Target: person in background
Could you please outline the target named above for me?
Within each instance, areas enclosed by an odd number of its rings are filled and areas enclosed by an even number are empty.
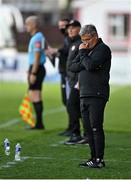
[[[35,127],[31,128],[34,129],[44,129],[45,127],[43,123],[43,116],[42,118],[43,110],[42,91],[42,84],[46,73],[45,70],[44,64],[46,60],[44,51],[45,45],[45,39],[44,35],[40,31],[40,21],[38,17],[36,16],[30,16],[25,20],[25,24],[26,30],[31,36],[31,38],[29,42],[28,51],[29,68],[28,73],[28,84],[29,88],[28,92],[29,96],[30,99],[33,104],[36,116],[36,122]]]
[[[82,27],[80,33],[81,39],[83,43],[79,46],[79,53],[72,63],[70,69],[72,72],[79,73],[79,83],[80,93],[81,111],[82,117],[85,124],[87,124],[87,132],[89,144],[91,152],[91,156],[90,159],[84,162],[80,163],[80,167],[97,168],[101,168],[105,167],[104,157],[105,141],[105,137],[103,128],[104,114],[104,110],[107,102],[109,98],[109,80],[110,76],[111,58],[111,51],[109,47],[103,42],[101,38],[98,37],[97,28],[93,25],[89,24]]]
[[[69,90],[68,89],[67,100],[67,105],[68,111],[70,118],[72,126],[72,130],[71,128],[72,133],[71,137],[64,143],[67,145],[80,143],[84,143],[86,139],[86,143],[87,143],[87,139],[81,137],[80,126],[81,113],[80,110],[80,99],[79,95],[78,78],[78,73],[71,72],[69,68],[72,62],[77,55],[79,51],[79,46],[81,43],[81,39],[79,33],[81,26],[80,22],[76,20],[71,20],[67,27],[68,35],[69,36],[71,41],[68,55],[67,62],[67,87]],[[85,125],[84,128],[86,128]],[[84,135],[85,136],[85,132]],[[83,140],[84,139],[84,142]]]
[[[58,65],[61,81],[60,79],[61,92],[62,102],[66,108],[67,109],[67,99],[66,86],[67,77],[66,70],[66,66],[67,60],[70,44],[70,39],[67,32],[67,26],[69,23],[69,19],[65,18],[63,18],[58,21],[58,26],[59,30],[62,34],[64,37],[64,39],[63,46],[57,50],[57,56],[59,59],[59,67]],[[72,120],[71,122],[70,117],[68,111],[68,109],[67,111],[68,121],[68,125],[66,129],[62,132],[58,133],[60,134],[58,135],[69,136],[73,133],[71,131],[72,129]]]

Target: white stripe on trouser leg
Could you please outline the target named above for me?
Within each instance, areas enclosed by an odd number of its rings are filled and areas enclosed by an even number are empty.
[[[69,83],[67,79],[66,80],[66,99],[69,99],[69,97],[71,89],[69,85]]]

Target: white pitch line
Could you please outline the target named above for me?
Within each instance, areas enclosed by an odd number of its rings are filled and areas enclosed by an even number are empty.
[[[9,168],[17,164],[15,163],[17,162],[12,161],[11,162],[7,162],[6,164],[0,166],[0,169],[7,168]]]
[[[28,158],[22,158],[22,160],[18,161],[12,160],[14,161],[10,161],[5,164],[0,166],[0,169],[4,169],[2,168],[6,169],[4,168],[9,168],[14,166],[18,164],[20,162],[22,162],[26,160]]]
[[[63,140],[65,141],[59,141],[56,143],[51,144],[48,146],[54,147],[58,147],[59,146],[60,148],[60,145],[64,145],[66,147],[71,147],[76,148],[81,145],[84,145],[89,146],[89,144],[74,144],[66,145],[65,143],[68,139]]]
[[[18,118],[14,118],[16,119],[13,119],[2,124],[0,124],[0,129],[4,128],[9,127],[20,122],[20,119]],[[64,107],[61,107],[57,108],[51,109],[45,112],[44,116],[46,116],[54,114],[65,111],[65,108]]]
[[[59,107],[57,108],[51,109],[45,112],[44,116],[45,114],[45,116],[53,114],[60,112],[66,111],[65,110],[65,108],[63,107]]]
[[[60,148],[60,144],[61,145],[65,145],[65,147],[72,147],[76,148],[82,146],[89,146],[89,144],[73,144],[67,145],[63,143],[65,142],[69,139],[65,139],[64,141],[59,141],[56,143],[51,144],[48,146],[54,147],[58,147],[59,146]],[[131,148],[126,148],[118,147],[114,147],[114,149],[116,149],[120,151],[131,151]],[[62,147],[63,147],[64,146],[62,146]]]
[[[56,143],[51,144],[48,146],[57,147],[60,145],[64,145],[64,142],[69,139],[65,139],[64,141],[59,141]]]
[[[122,151],[131,151],[131,148],[116,148]]]
[[[26,157],[21,157],[21,161],[17,161],[17,162],[13,160],[13,161],[8,162],[5,164],[0,166],[0,170],[4,168],[4,169],[7,168],[13,167],[17,165],[18,163],[22,163],[26,160],[30,159],[39,160],[54,160],[52,161],[57,160],[59,159],[55,157],[41,156],[24,156]],[[108,160],[108,159],[104,161],[106,162],[117,162],[122,163],[120,162],[125,163],[131,163],[131,160],[118,160],[112,159]],[[65,161],[71,161],[69,160],[76,161],[85,161],[85,159],[76,158],[70,159],[61,158],[60,160]]]
[[[36,159],[40,160],[38,159],[43,160],[58,160],[58,158],[45,156],[26,156],[21,158],[24,160],[29,159],[35,159],[38,160]],[[131,160],[122,160],[110,159],[106,159],[105,162],[120,162],[131,163]],[[65,160],[79,161],[83,161],[86,159],[81,158],[83,159],[77,158],[69,159],[65,158],[67,159],[63,158],[61,158],[59,159],[63,161],[63,160],[67,161]]]
[[[29,159],[28,155],[27,157],[21,157],[21,160],[19,161],[14,161],[16,160],[5,162],[7,163],[2,165],[1,164],[0,169],[13,167],[19,163],[21,163],[28,159]]]
[[[16,161],[10,161],[12,162],[7,162],[7,165],[15,165],[16,163]]]
[[[44,160],[58,160],[58,158],[54,157],[42,156],[24,156],[26,157],[22,157],[22,161],[29,159]],[[111,160],[107,159],[104,161],[109,162],[122,162],[131,163],[131,160],[121,160],[109,159]],[[82,159],[78,158],[69,159],[65,158],[67,159],[63,158],[60,158],[60,160],[63,160],[61,161],[66,160],[79,161],[83,161],[86,159],[80,158]]]
[[[13,119],[11,120],[6,122],[2,124],[0,124],[0,129],[11,126],[18,123],[19,121],[19,119]]]
[[[0,124],[0,129],[12,126],[12,125],[16,124],[21,120],[18,118],[14,118],[16,119],[13,119],[2,124]],[[44,116],[45,116],[53,114],[60,112],[66,111],[65,110],[65,108],[63,107],[59,107],[57,108],[51,109],[46,112],[45,112]],[[123,88],[123,86],[116,88],[114,88],[114,91],[112,88],[111,93],[112,94],[119,90]]]
[[[45,156],[25,156],[20,159],[22,160],[18,162],[22,162],[28,159],[33,159],[48,160],[58,160],[58,158]],[[131,160],[121,160],[109,159],[104,160],[107,162],[125,162],[130,163],[131,161]],[[77,158],[69,159],[61,158],[61,160],[70,160],[77,161],[86,160],[84,159]],[[18,163],[15,161],[11,161],[13,162],[7,162],[7,164],[11,164],[14,165]]]

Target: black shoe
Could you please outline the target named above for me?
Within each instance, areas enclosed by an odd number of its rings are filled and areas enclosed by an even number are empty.
[[[68,130],[66,130],[64,131],[59,133],[58,135],[63,136],[71,136],[72,134],[72,132]]]
[[[97,158],[96,161],[97,168],[100,168],[105,167],[105,163],[103,159]]]
[[[97,158],[96,160],[92,159],[89,160],[85,162],[80,163],[79,166],[81,167],[94,168],[101,168],[105,167],[105,163],[103,159],[101,159]]]
[[[82,144],[89,145],[88,138],[84,138],[84,136],[78,143],[78,144]]]
[[[69,140],[63,143],[66,145],[71,145],[78,144],[82,139],[82,137],[77,135],[73,134]]]

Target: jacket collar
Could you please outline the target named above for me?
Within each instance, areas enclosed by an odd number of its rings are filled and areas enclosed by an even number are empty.
[[[90,50],[90,51],[94,50],[96,46],[104,42],[102,40],[101,38],[98,38],[98,41],[95,46],[91,49]]]

